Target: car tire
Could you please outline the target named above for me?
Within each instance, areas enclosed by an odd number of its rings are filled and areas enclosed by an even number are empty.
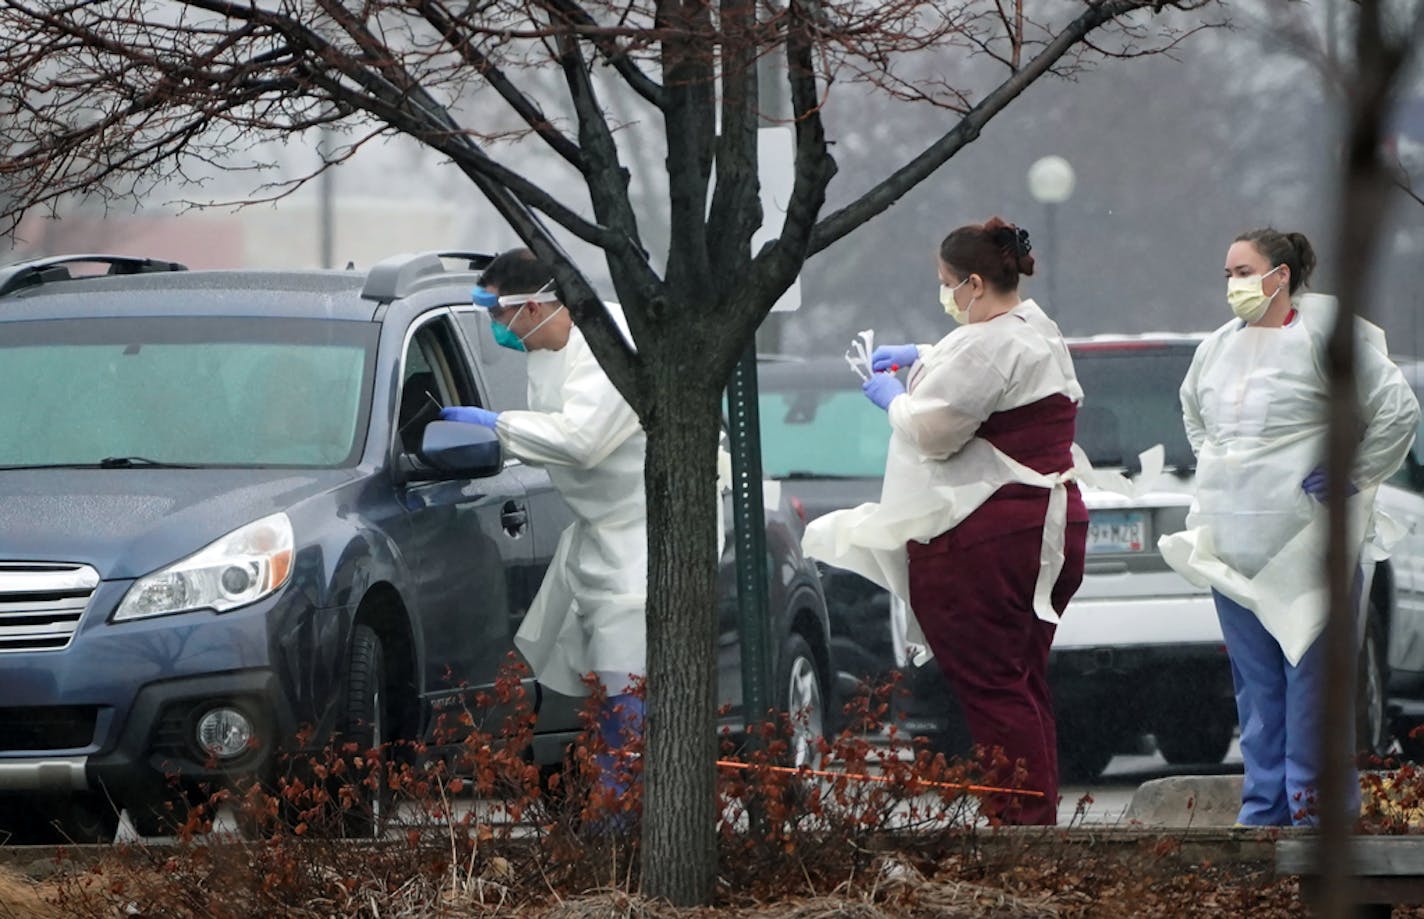
[[[1357,664],[1356,723],[1357,751],[1366,756],[1385,756],[1393,742],[1388,712],[1388,667],[1382,619],[1372,599],[1369,605],[1364,633]]]
[[[114,841],[119,822],[119,810],[106,794],[98,792],[81,792],[60,797],[43,797],[34,802],[35,810],[44,816],[45,835],[52,837],[55,842],[81,844],[110,843]]]
[[[343,810],[341,820],[343,835],[354,838],[377,838],[384,832],[392,800],[383,772],[389,755],[390,725],[383,648],[378,634],[369,626],[357,625],[353,633],[346,683],[346,702],[337,745],[347,763],[347,772],[361,782],[357,803]],[[374,750],[378,758],[374,768],[367,757]],[[374,774],[376,788],[371,788],[365,780]],[[359,758],[364,764],[358,767],[353,761]],[[345,749],[353,743],[354,751]]]
[[[812,648],[803,636],[793,633],[785,639],[779,659],[777,686],[779,709],[791,718],[790,748],[788,752],[788,764],[793,766],[810,765],[814,767],[820,759],[819,742],[825,735],[827,708],[824,680]]]
[[[1170,765],[1218,764],[1225,760],[1235,733],[1236,719],[1233,709],[1205,707],[1195,718],[1180,714],[1169,726],[1163,726],[1153,733],[1158,751]]]
[[[1109,765],[1117,748],[1114,738],[1088,720],[1058,717],[1056,725],[1058,761],[1060,781],[1074,783],[1095,781]]]
[[[34,828],[35,820],[26,797],[19,794],[2,794],[0,798],[0,846],[32,844],[37,841],[34,837]]]

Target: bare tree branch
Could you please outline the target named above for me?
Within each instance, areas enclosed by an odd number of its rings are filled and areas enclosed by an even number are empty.
[[[678,38],[662,41],[662,64],[667,97],[666,129],[668,148],[668,172],[672,230],[666,276],[669,289],[683,296],[713,289],[714,279],[706,233],[707,192],[713,160],[714,119],[713,64],[703,44]],[[658,27],[691,33],[708,26],[709,8],[698,0],[658,0],[656,22]]]
[[[644,99],[661,109],[664,105],[665,95],[662,87],[641,70],[625,50],[619,47],[616,36],[590,32],[586,33],[602,56],[611,63],[627,84]],[[591,29],[597,25],[586,10],[571,0],[546,0],[552,10],[573,26]]]
[[[1100,0],[1092,4],[1019,70],[988,94],[949,131],[914,158],[850,204],[821,220],[813,231],[808,254],[821,251],[891,205],[936,170],[967,144],[977,138],[984,125],[1095,29],[1129,12],[1150,5],[1150,0]]]
[[[617,262],[622,270],[614,273],[621,282],[619,297],[633,303],[641,302],[658,287],[658,280],[648,265],[635,214],[628,196],[628,173],[619,160],[617,146],[597,97],[577,42],[566,36],[558,39],[560,62],[578,120],[580,141],[587,166],[587,185],[596,218],[620,238],[622,244],[608,250],[609,260]],[[630,315],[630,324],[639,317]]]
[[[438,0],[416,0],[416,8],[462,58],[474,68],[526,124],[557,153],[581,172],[585,169],[581,152],[575,143],[554,128],[537,104],[517,88],[505,73],[475,47],[468,35],[464,33]]]
[[[721,122],[716,151],[716,183],[707,220],[710,260],[724,271],[743,273],[751,262],[750,239],[764,219],[759,200],[758,121],[759,104],[757,63],[761,45],[755,40],[757,8],[753,0],[722,0],[720,10],[721,28],[740,30],[748,38],[730,45],[724,50],[721,71],[722,90]]]

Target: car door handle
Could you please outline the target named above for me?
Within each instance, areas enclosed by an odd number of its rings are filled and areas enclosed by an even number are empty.
[[[516,537],[521,535],[528,522],[528,515],[524,507],[514,502],[510,501],[503,506],[501,514],[501,524],[508,535]]]

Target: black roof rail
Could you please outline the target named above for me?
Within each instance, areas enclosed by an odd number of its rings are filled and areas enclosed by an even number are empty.
[[[445,283],[463,274],[466,280],[473,281],[468,275],[483,269],[493,260],[494,255],[465,251],[437,251],[431,252],[399,254],[382,260],[372,267],[368,273],[361,295],[364,299],[385,303],[423,289]],[[444,259],[462,259],[468,264],[463,272],[446,270]]]
[[[188,266],[175,262],[148,258],[103,254],[76,254],[40,258],[0,267],[0,297],[31,286],[75,279],[66,266],[70,264],[103,264],[109,266],[103,275],[124,275],[157,272],[186,271]]]

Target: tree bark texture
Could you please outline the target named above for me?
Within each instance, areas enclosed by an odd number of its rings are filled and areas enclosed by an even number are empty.
[[[660,360],[654,369],[653,406],[644,422],[647,436],[646,485],[649,520],[649,571],[647,621],[648,654],[644,808],[642,838],[642,881],[644,894],[682,906],[710,903],[716,871],[716,648],[717,486],[716,447],[721,416],[718,390],[688,363]]]
[[[1355,669],[1357,653],[1353,584],[1356,560],[1347,527],[1346,492],[1359,441],[1359,411],[1355,372],[1355,317],[1366,315],[1368,287],[1381,226],[1391,197],[1391,175],[1381,153],[1398,81],[1411,52],[1411,43],[1388,34],[1381,0],[1366,0],[1359,4],[1355,38],[1355,69],[1345,84],[1346,121],[1345,160],[1341,183],[1335,252],[1340,283],[1338,315],[1328,346],[1329,404],[1328,462],[1329,522],[1326,561],[1330,609],[1325,633],[1327,666],[1322,738],[1324,765],[1318,790],[1321,835],[1319,850],[1322,897],[1317,909],[1322,917],[1342,917],[1353,914],[1356,882],[1350,871],[1347,848],[1353,821],[1345,807],[1355,735],[1344,728],[1355,701]],[[1417,14],[1413,32],[1417,36],[1424,14]]]

